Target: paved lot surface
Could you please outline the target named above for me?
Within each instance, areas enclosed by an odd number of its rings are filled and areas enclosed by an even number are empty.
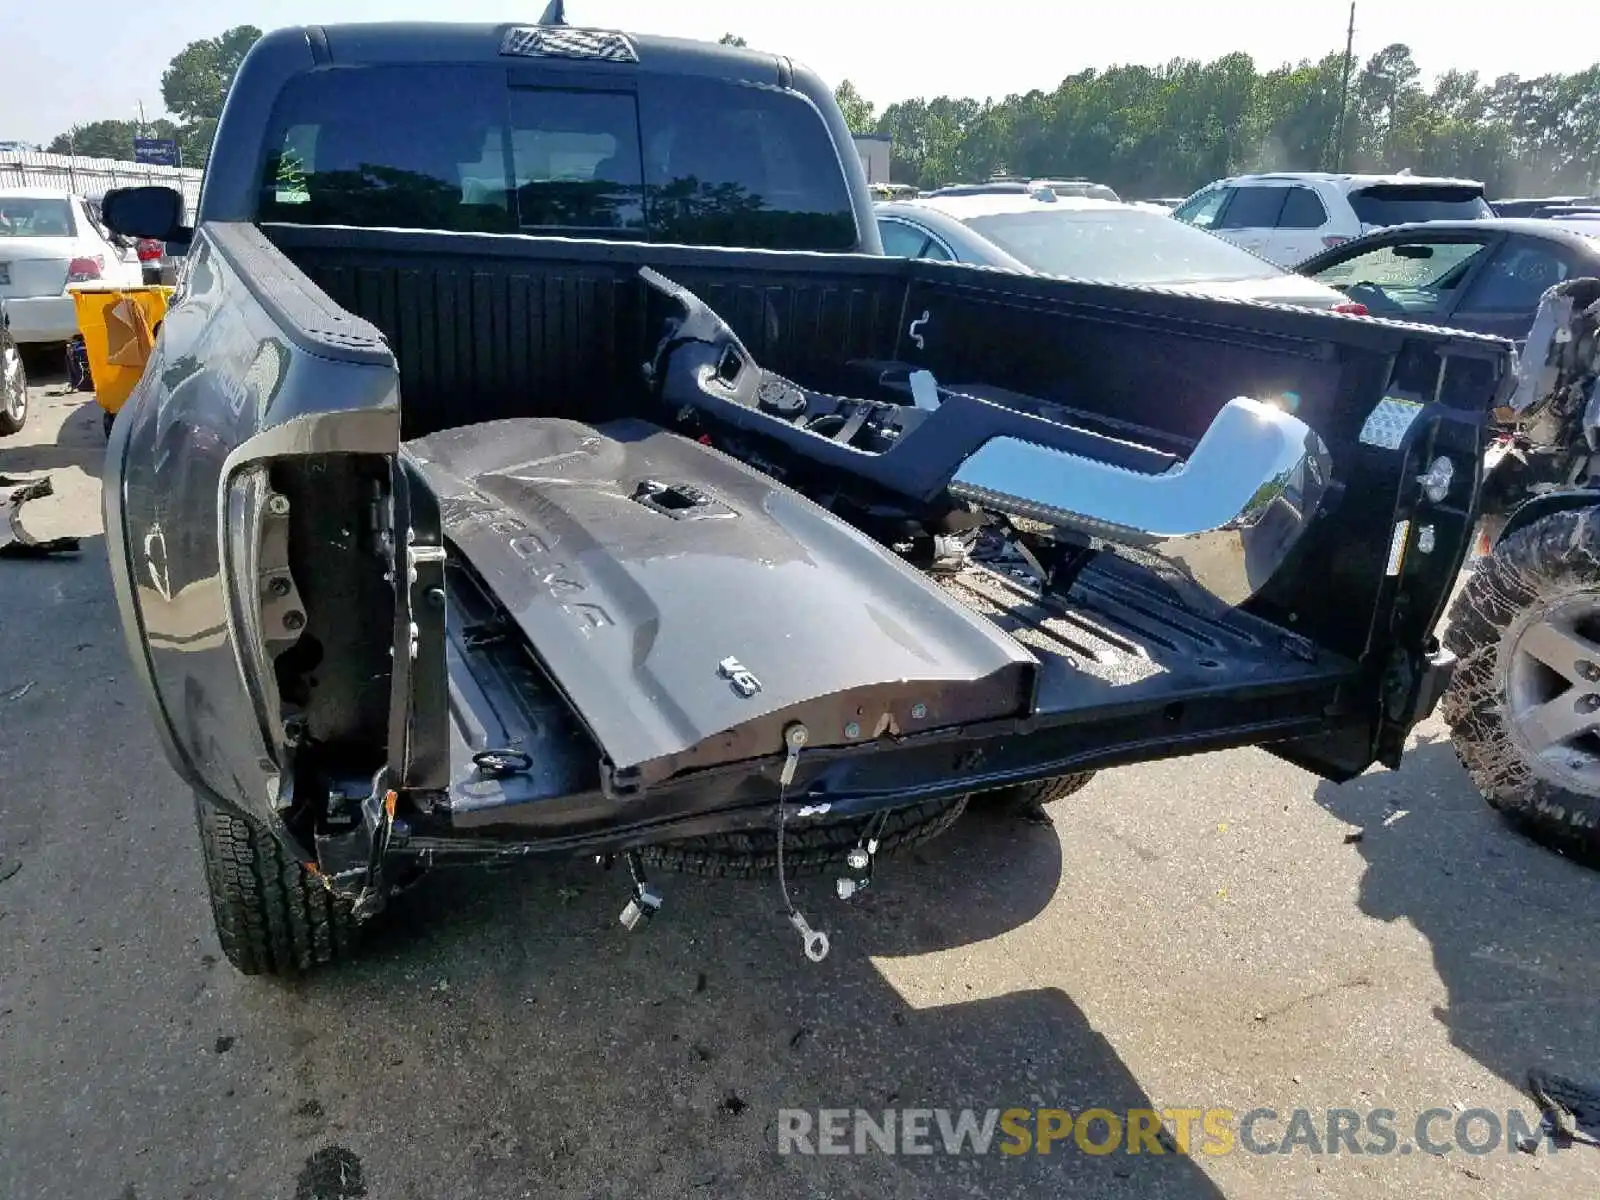
[[[1279,1142],[1293,1108],[1393,1108],[1402,1144],[1422,1110],[1444,1108],[1436,1139],[1467,1109],[1534,1111],[1520,1088],[1531,1066],[1600,1079],[1600,877],[1533,847],[1502,826],[1472,793],[1433,725],[1403,769],[1334,788],[1256,751],[1113,772],[1053,809],[1051,825],[966,822],[918,857],[889,867],[866,902],[846,907],[812,887],[801,903],[835,945],[824,965],[805,962],[768,886],[664,879],[664,913],[637,936],[616,927],[622,885],[586,865],[437,879],[393,912],[360,963],[293,986],[243,979],[220,961],[202,890],[189,801],[161,759],[116,630],[98,521],[99,411],[47,387],[23,436],[0,441],[0,474],[52,473],[61,496],[25,511],[34,532],[84,535],[79,558],[0,564],[0,1198],[120,1200],[238,1197],[296,1200],[467,1200],[478,1197],[1406,1197],[1570,1197],[1600,1195],[1600,1150],[1374,1155],[1086,1155],[1068,1140],[1047,1156],[779,1157],[780,1107],[1273,1107],[1255,1140]]]

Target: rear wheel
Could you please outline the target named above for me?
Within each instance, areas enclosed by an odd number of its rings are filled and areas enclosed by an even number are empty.
[[[966,806],[966,795],[892,810],[885,816],[877,814],[824,824],[788,825],[784,832],[784,869],[786,876],[814,875],[842,866],[846,855],[880,822],[878,855],[892,854],[926,843],[951,828]],[[761,878],[777,873],[777,829],[773,827],[694,838],[640,849],[641,859],[648,865],[671,871],[712,877]]]
[[[216,931],[225,957],[244,975],[291,976],[347,958],[354,948],[358,931],[350,903],[337,897],[285,849],[269,831],[255,821],[197,798],[196,809],[205,873]]]
[[[1444,643],[1460,660],[1441,709],[1461,761],[1484,797],[1542,844],[1600,861],[1600,509],[1555,513],[1513,533],[1480,562],[1452,608]]]
[[[1027,784],[1018,784],[975,795],[972,799],[972,807],[976,810],[1007,816],[1027,816],[1039,813],[1043,806],[1076,793],[1091,781],[1097,773],[1092,771],[1071,774]]]
[[[0,351],[0,437],[19,433],[26,423],[29,406],[28,386],[25,368],[19,350],[15,344],[6,339]]]

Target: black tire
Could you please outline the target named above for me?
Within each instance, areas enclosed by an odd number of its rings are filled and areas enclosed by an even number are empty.
[[[1045,805],[1078,792],[1095,777],[1096,772],[1091,771],[1066,775],[1028,784],[1018,784],[975,795],[972,799],[973,810],[1005,816],[1023,816],[1035,814]]]
[[[1600,630],[1600,511],[1586,509],[1553,514],[1518,530],[1480,561],[1450,610],[1444,643],[1459,659],[1450,687],[1439,705],[1458,756],[1480,793],[1536,842],[1591,862],[1600,861],[1600,786],[1589,789],[1573,785],[1576,772],[1566,773],[1536,755],[1516,716],[1521,692],[1513,693],[1512,674],[1516,648],[1524,632],[1551,612],[1584,611],[1592,604],[1596,630]],[[1570,687],[1557,676],[1555,688]]]
[[[679,873],[722,878],[764,878],[777,874],[777,831],[774,827],[694,838],[642,848],[639,855],[646,865]],[[856,846],[878,816],[869,816],[819,825],[787,825],[784,838],[784,869],[786,877],[810,876],[841,867],[848,851]],[[950,829],[966,807],[966,795],[951,799],[932,801],[890,811],[879,834],[878,856],[888,855],[922,845]]]
[[[28,386],[26,372],[19,349],[9,338],[0,339],[0,436],[14,435],[23,429],[27,421],[29,406]]]
[[[244,975],[292,976],[348,958],[356,945],[357,926],[349,903],[334,896],[316,877],[290,855],[269,831],[251,820],[197,799],[197,816],[205,873],[215,926],[224,956]]]

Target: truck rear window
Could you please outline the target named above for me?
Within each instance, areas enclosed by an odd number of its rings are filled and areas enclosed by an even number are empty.
[[[1349,199],[1356,216],[1365,225],[1388,226],[1427,221],[1475,219],[1495,216],[1480,189],[1467,186],[1433,185],[1378,185],[1352,192]]]
[[[684,77],[633,75],[615,89],[508,86],[506,70],[447,66],[387,66],[320,70],[294,79],[279,97],[269,137],[258,216],[261,221],[475,232],[545,234],[726,246],[834,251],[854,249],[858,234],[843,171],[825,124],[807,100],[779,89]]]

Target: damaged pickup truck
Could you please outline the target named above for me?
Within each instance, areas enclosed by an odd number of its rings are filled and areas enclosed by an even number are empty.
[[[360,923],[430,868],[577,852],[628,867],[618,898],[630,928],[661,904],[647,869],[777,875],[787,914],[813,960],[828,944],[787,899],[789,873],[835,872],[841,896],[865,885],[879,856],[947,829],[971,796],[1023,802],[1066,793],[1096,768],[1253,744],[1335,781],[1399,760],[1409,729],[1433,707],[1453,661],[1431,635],[1471,539],[1488,414],[1512,386],[1508,343],[1438,329],[882,256],[859,161],[830,92],[806,69],[772,54],[561,26],[349,26],[278,31],[251,50],[227,100],[194,229],[170,192],[129,188],[104,201],[112,228],[191,247],[152,363],[111,437],[105,520],[122,619],[173,765],[194,790],[212,907],[224,951],[243,972],[290,972],[345,955]]]

